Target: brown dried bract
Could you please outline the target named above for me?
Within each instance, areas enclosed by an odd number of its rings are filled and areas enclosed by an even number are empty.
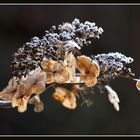
[[[69,53],[66,57],[63,64],[64,64],[65,67],[66,65],[66,70],[69,72],[70,76],[69,80],[72,81],[75,79],[75,70],[76,64],[76,60],[73,54],[71,53]]]
[[[54,94],[53,92],[53,98],[61,103],[62,103],[63,106],[70,109],[75,109],[77,105],[76,100],[76,95],[78,91],[77,87],[73,87],[71,91],[68,90],[62,87],[57,87],[55,90]]]
[[[30,72],[25,78],[23,76],[20,80],[18,85],[17,82],[15,78],[13,78],[9,81],[9,85],[0,93],[0,97],[3,99],[8,100],[12,102],[12,107],[18,107],[18,111],[21,112],[22,112],[26,111],[27,107],[28,100],[29,100],[32,94],[36,94],[38,95],[43,92],[45,91],[45,87],[46,73],[41,70],[40,68],[36,68],[36,69]]]
[[[39,95],[37,95],[33,96],[33,97],[29,99],[29,104],[33,104],[34,106],[34,111],[36,112],[40,112],[44,110],[44,105],[42,101],[40,99]]]
[[[11,78],[9,82],[7,87],[3,89],[0,93],[0,97],[1,99],[11,101],[17,90],[18,85],[17,82],[16,78],[14,77],[12,78]]]
[[[120,101],[118,96],[116,92],[108,85],[105,86],[105,87],[108,92],[108,98],[111,104],[113,104],[113,105],[116,110],[117,111],[121,110],[119,108],[119,103]]]
[[[83,55],[78,57],[77,56],[76,66],[77,68],[80,72],[80,76],[81,80],[83,80],[85,82],[86,86],[90,87],[94,86],[97,82],[97,78],[100,72],[100,70],[99,66],[93,59],[93,62],[90,58]]]
[[[136,84],[137,89],[140,91],[140,80],[138,80]]]
[[[69,80],[70,76],[70,73],[67,71],[65,66],[64,66],[62,61],[60,62],[52,60],[47,60],[47,62],[42,64],[43,69],[46,73],[47,77],[46,82],[48,84],[50,84],[54,82],[60,83],[67,82],[65,81]]]

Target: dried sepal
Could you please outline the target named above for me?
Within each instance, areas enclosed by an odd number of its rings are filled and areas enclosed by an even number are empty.
[[[67,55],[63,63],[66,68],[67,71],[69,72],[70,76],[69,80],[72,81],[75,79],[75,71],[76,73],[75,69],[76,65],[76,60],[73,54],[71,53],[67,54]]]
[[[94,86],[97,82],[97,78],[99,74],[100,70],[99,66],[95,61],[90,59],[90,58],[83,55],[78,57],[77,56],[76,66],[77,68],[80,72],[80,76],[81,80],[83,80],[85,82],[86,86],[90,87]]]
[[[33,96],[32,98],[30,98],[28,103],[34,105],[34,111],[36,112],[40,112],[44,110],[44,105],[42,101],[40,99],[39,95],[37,95]]]
[[[52,60],[49,60],[45,63],[43,63],[43,69],[46,73],[47,77],[46,82],[48,84],[50,84],[54,82],[60,83],[58,82],[62,83],[67,81],[68,79],[69,81],[70,76],[69,72],[68,72],[63,64],[63,62],[60,62]]]
[[[15,77],[12,77],[9,81],[9,82],[6,88],[3,89],[0,93],[0,97],[1,99],[11,101],[11,100],[15,94],[17,90],[17,85],[18,87],[17,81]]]
[[[75,97],[77,90],[73,88],[71,91],[68,90],[62,87],[56,87],[55,92],[53,94],[53,98],[58,101],[65,107],[71,109],[75,109],[77,105],[76,100],[76,95]]]
[[[140,92],[140,80],[137,80],[136,85],[137,88]]]
[[[108,98],[111,104],[113,104],[113,105],[117,112],[118,110],[119,112],[119,102],[120,102],[119,98],[117,94],[110,86],[106,85],[105,87],[108,92]]]
[[[20,112],[21,113],[26,111],[27,109],[28,98],[29,99],[28,97],[24,97],[17,100],[18,101],[14,100],[12,102],[12,106],[15,107],[17,106],[18,108],[18,112]]]
[[[33,85],[32,88],[32,93],[39,94],[40,94],[45,91],[46,86],[44,81],[37,81],[39,82],[35,82],[37,83]]]
[[[22,78],[20,81],[20,83],[17,88],[17,90],[15,94],[12,99],[12,106],[14,107],[18,107],[18,111],[21,112],[22,112],[26,111],[27,107],[28,100],[29,100],[32,94],[38,94],[36,95],[43,93],[45,89],[45,85],[46,73],[40,70],[42,69],[38,68],[34,70],[35,71],[30,72],[26,78]]]

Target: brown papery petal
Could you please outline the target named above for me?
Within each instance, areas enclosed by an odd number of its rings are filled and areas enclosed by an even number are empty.
[[[70,73],[65,69],[63,70],[58,71],[60,72],[55,73],[54,78],[55,80],[53,81],[60,83],[62,83],[68,81],[70,77]]]
[[[72,93],[69,94],[71,95],[67,95],[62,104],[63,106],[69,109],[75,109],[77,105],[76,102],[76,98],[74,94]]]
[[[32,93],[39,94],[45,91],[46,86],[44,81],[39,81],[34,85],[32,87]]]
[[[17,83],[16,79],[14,77],[10,79],[7,87],[3,89],[0,93],[0,98],[4,100],[8,100],[11,101],[13,97],[16,93],[18,84]]]
[[[55,91],[53,94],[53,98],[58,101],[62,103],[63,102],[65,97],[66,97],[66,93],[67,94],[65,89],[61,87],[57,87],[56,86]]]
[[[76,60],[73,54],[71,53],[69,53],[66,57],[66,59],[68,67],[75,67],[76,63]]]
[[[21,98],[19,102],[18,100],[18,111],[21,113],[25,112],[27,109],[27,104],[28,100],[24,98]]]
[[[75,109],[77,105],[76,102],[76,98],[74,94],[70,91],[66,89],[61,87],[57,87],[54,94],[53,95],[54,99],[62,103],[63,106],[70,109]]]
[[[50,84],[54,82],[55,80],[53,73],[49,73],[48,75],[47,73],[47,77],[45,82],[46,84]]]
[[[90,58],[83,55],[84,56],[81,56],[77,57],[76,63],[76,67],[77,67],[79,71],[84,70],[86,72],[88,72],[90,70],[91,64],[91,59]]]
[[[140,91],[140,80],[138,80],[136,84],[137,89]]]
[[[99,65],[94,61],[92,61],[92,66],[91,64],[90,72],[94,74],[93,77],[95,74],[95,78],[96,77],[99,75],[100,71]]]
[[[85,81],[86,86],[89,87],[93,87],[97,82],[97,78],[95,77],[93,77],[89,75],[89,77],[88,75]]]
[[[53,72],[54,70],[55,64],[56,66],[56,61],[50,60],[48,61],[42,66],[44,71],[47,72]]]
[[[36,112],[40,112],[44,110],[44,105],[42,101],[40,101],[40,102],[35,104],[34,111]]]

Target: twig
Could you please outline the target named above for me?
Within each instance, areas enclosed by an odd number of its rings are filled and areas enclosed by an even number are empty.
[[[0,100],[0,108],[12,108],[12,106],[11,101],[6,101]]]

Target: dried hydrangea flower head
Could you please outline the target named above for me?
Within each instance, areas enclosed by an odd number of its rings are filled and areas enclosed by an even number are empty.
[[[83,55],[81,52],[81,48],[86,47],[93,42],[96,38],[99,39],[104,30],[100,27],[98,28],[94,22],[85,21],[83,24],[80,20],[76,18],[70,23],[66,22],[57,26],[59,27],[53,26],[48,30],[42,38],[34,37],[30,40],[32,41],[26,43],[13,54],[13,60],[11,65],[12,73],[12,77],[9,82],[7,87],[3,89],[0,93],[0,107],[17,107],[19,112],[23,112],[27,110],[27,104],[31,104],[34,105],[34,112],[40,112],[44,109],[44,105],[40,98],[42,93],[44,93],[46,89],[51,88],[55,89],[52,95],[55,100],[59,102],[65,107],[69,109],[75,109],[77,106],[77,99],[81,99],[89,106],[90,102],[85,98],[86,94],[90,94],[95,92],[95,88],[106,95],[111,103],[118,112],[119,110],[119,104],[120,100],[116,92],[111,88],[110,84],[111,80],[119,77],[126,78],[136,81],[136,86],[139,91],[140,89],[140,80],[134,78],[134,74],[128,66],[128,64],[132,63],[133,59],[122,54],[117,52],[113,53],[104,54],[100,54],[89,56]]]

